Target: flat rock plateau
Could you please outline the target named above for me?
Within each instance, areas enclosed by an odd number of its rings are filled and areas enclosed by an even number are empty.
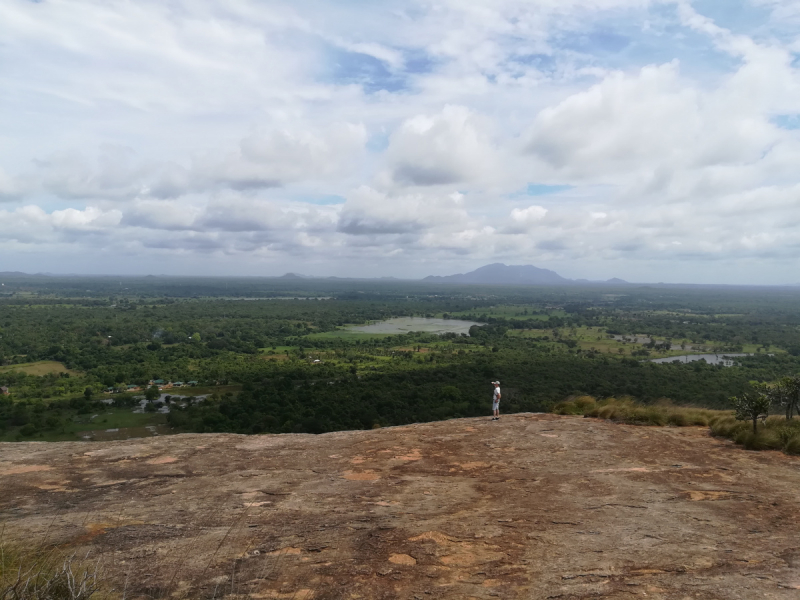
[[[522,413],[500,419],[464,419],[375,430],[312,435],[268,435],[190,434],[111,442],[0,444],[0,508],[6,541],[53,544],[100,561],[106,578],[124,598],[241,598],[303,600],[330,598],[528,598],[535,599],[622,598],[709,599],[800,598],[800,459],[773,452],[750,452],[710,436],[706,428],[662,428],[629,426],[591,419]]]

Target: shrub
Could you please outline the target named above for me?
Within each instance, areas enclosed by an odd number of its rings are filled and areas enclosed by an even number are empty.
[[[713,436],[728,438],[750,450],[782,450],[789,454],[800,454],[800,419],[795,418],[788,422],[784,417],[771,416],[763,421],[755,435],[749,423],[741,421],[737,421],[732,417],[724,417],[715,419],[711,424],[711,432]]]
[[[736,419],[744,421],[751,421],[754,435],[757,431],[757,422],[759,418],[766,417],[768,414],[771,401],[769,396],[765,390],[765,386],[756,386],[753,390],[744,392],[738,396],[731,397],[730,400],[734,407]]]
[[[20,434],[26,437],[32,436],[38,431],[35,425],[31,423],[27,423],[27,424],[23,426],[20,430]]]

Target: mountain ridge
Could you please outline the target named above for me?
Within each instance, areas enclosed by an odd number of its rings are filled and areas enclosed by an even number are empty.
[[[506,285],[540,285],[593,284],[630,285],[627,281],[617,278],[613,278],[606,281],[593,281],[585,279],[574,280],[565,278],[554,271],[530,265],[506,265],[502,263],[492,263],[466,273],[446,276],[426,276],[422,281],[442,283],[485,284]]]

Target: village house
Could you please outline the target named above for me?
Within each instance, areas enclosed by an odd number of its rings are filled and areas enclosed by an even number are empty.
[[[10,393],[8,387],[2,386],[0,386],[0,395],[9,395]]]

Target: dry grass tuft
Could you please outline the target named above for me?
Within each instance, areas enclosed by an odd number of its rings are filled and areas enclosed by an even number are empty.
[[[571,415],[581,415],[631,424],[659,426],[674,426],[678,427],[693,426],[709,426],[713,420],[731,413],[727,411],[720,411],[691,407],[674,406],[668,399],[661,399],[654,404],[645,405],[637,402],[632,397],[608,398],[599,401],[590,396],[581,396],[576,398],[571,398],[556,405],[553,410],[556,414]]]
[[[787,421],[784,417],[772,416],[761,422],[758,430],[754,435],[750,422],[735,420],[731,415],[717,420],[711,424],[711,431],[713,435],[730,439],[750,450],[781,450],[789,454],[800,454],[800,419],[794,419]]]
[[[655,403],[646,405],[636,402],[632,397],[610,398],[598,400],[590,396],[571,397],[556,405],[552,412],[563,415],[579,415],[610,420],[622,423],[639,425],[684,427],[689,426],[708,426],[713,436],[730,439],[750,450],[781,450],[789,454],[800,455],[800,417],[788,421],[782,416],[771,416],[759,424],[757,433],[753,434],[751,422],[736,420],[732,411],[725,411],[673,405],[668,399],[661,399]]]
[[[96,595],[100,587],[99,563],[76,558],[76,555],[64,555],[51,548],[42,547],[32,550],[24,550],[19,547],[0,540],[0,600],[87,600]]]

